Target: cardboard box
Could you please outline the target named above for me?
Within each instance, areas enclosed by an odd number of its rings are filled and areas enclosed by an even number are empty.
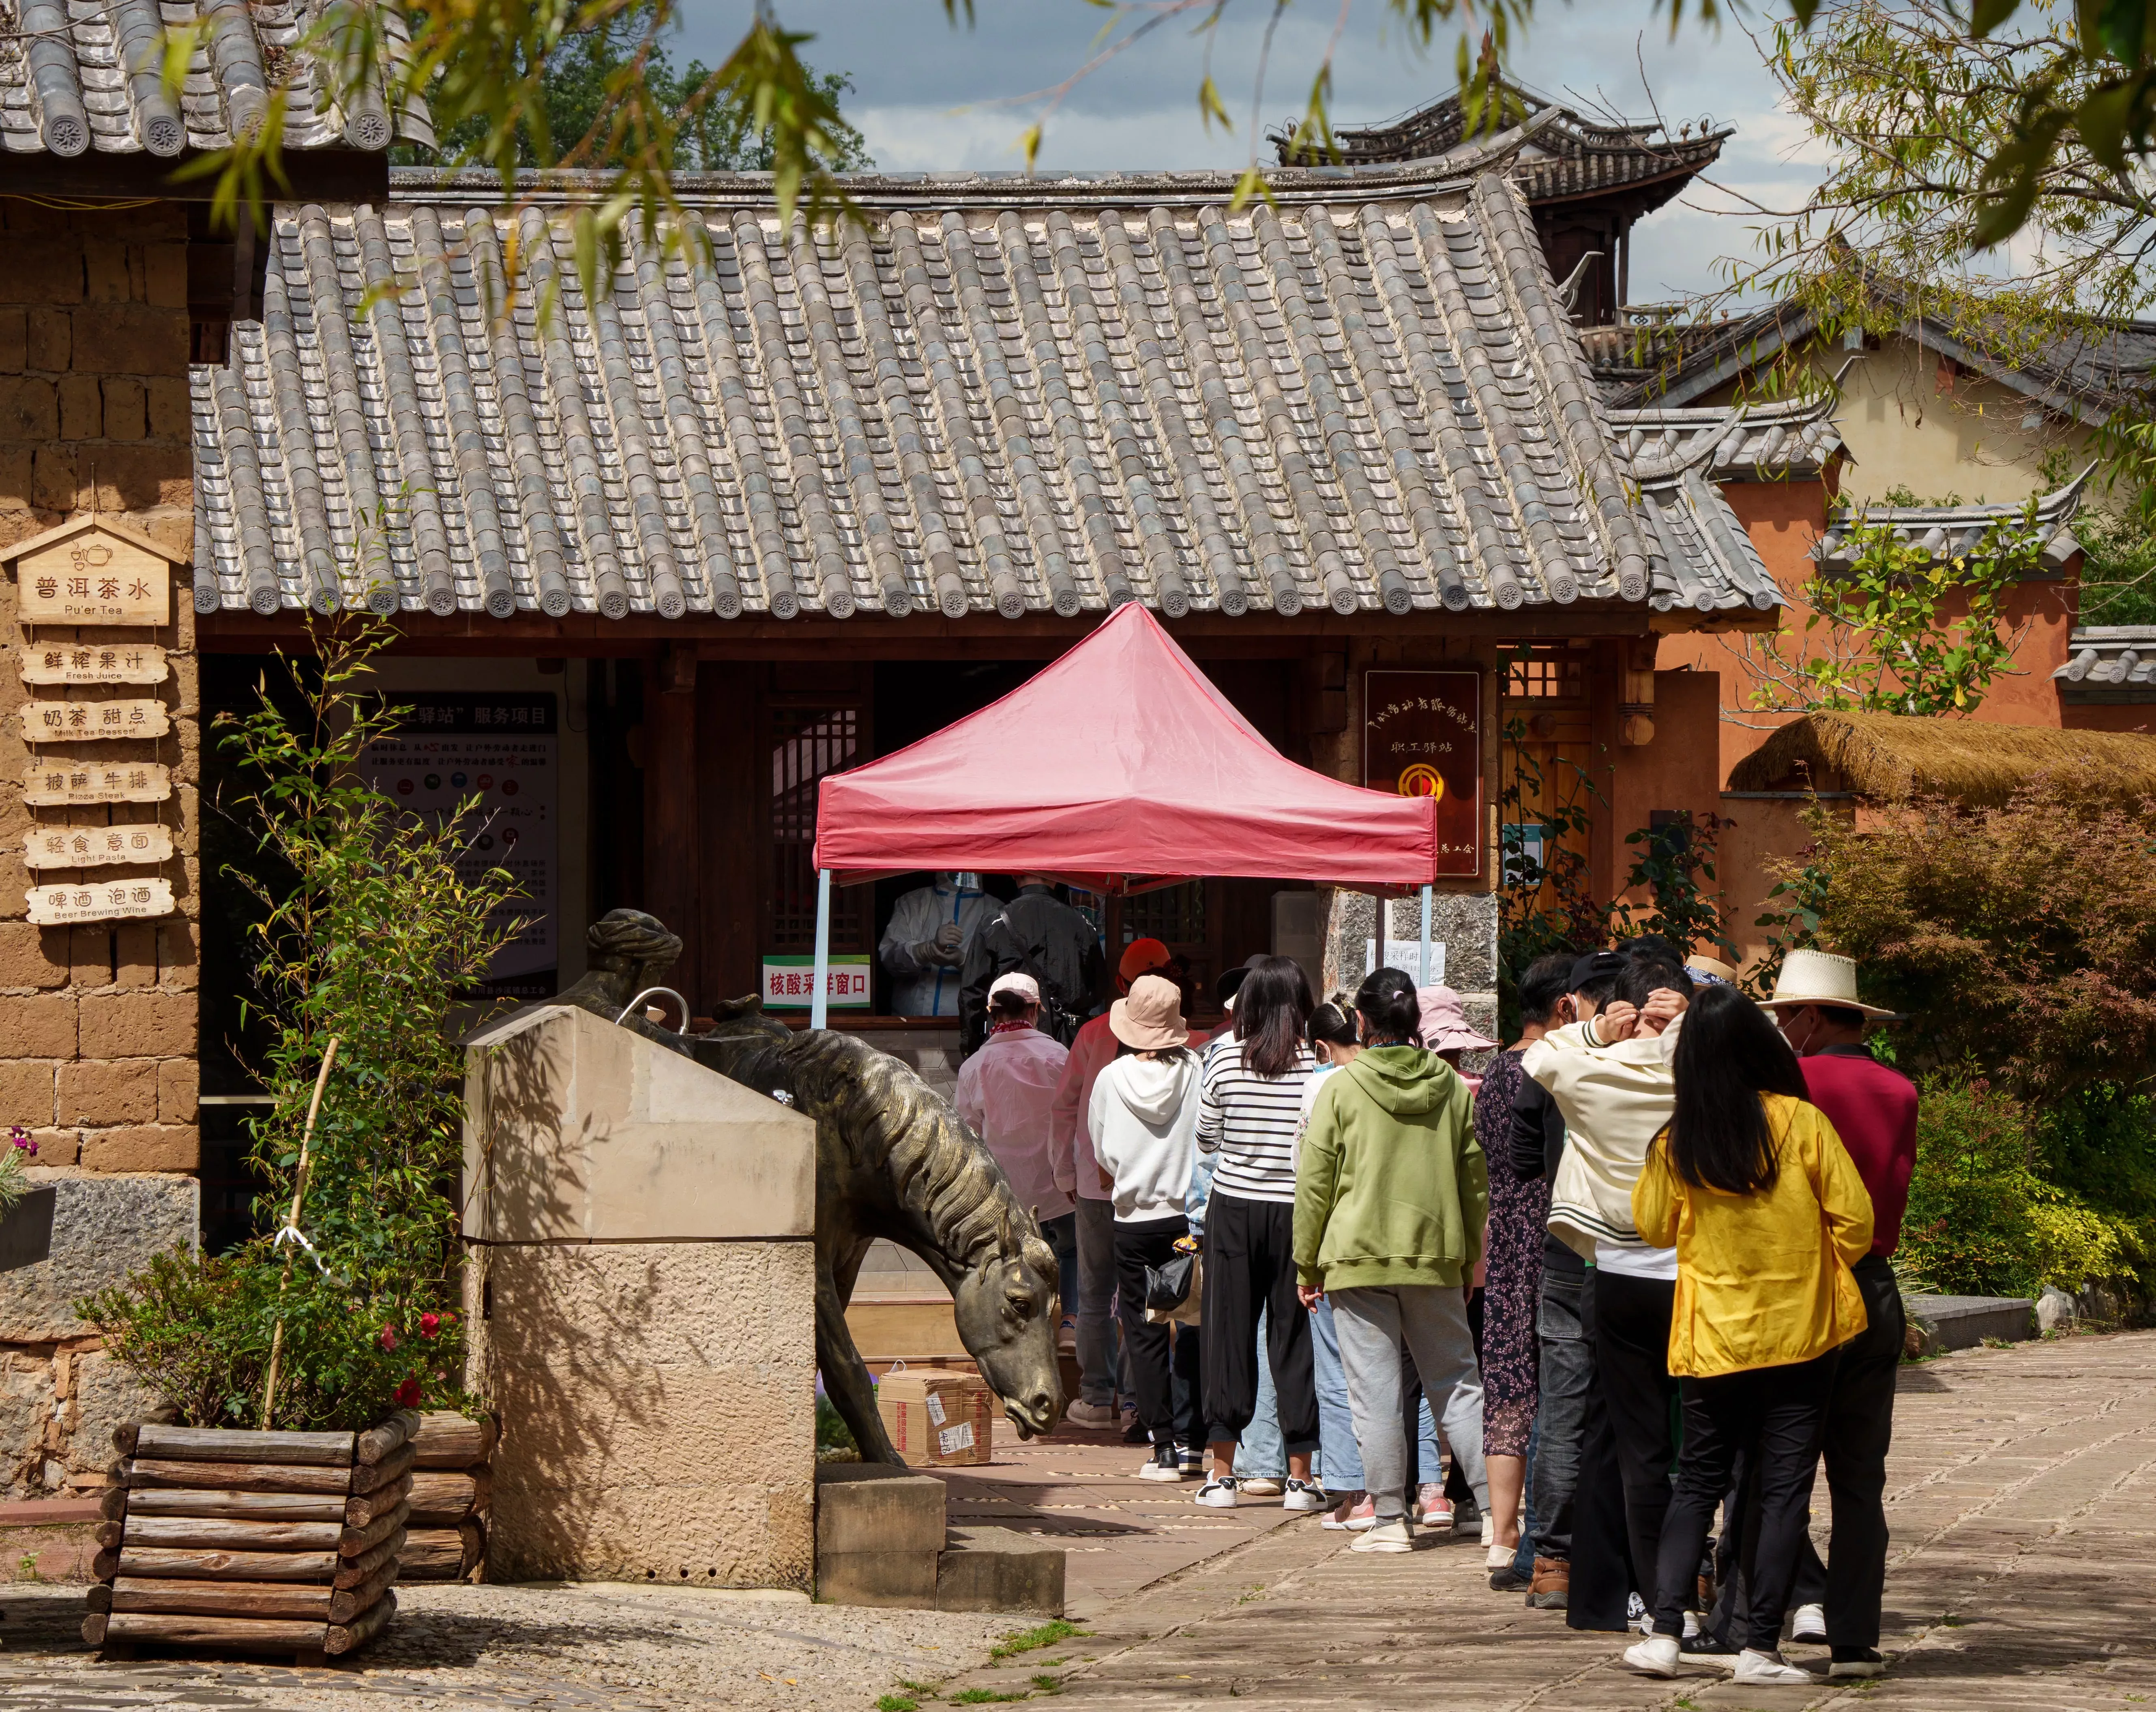
[[[940,1368],[896,1368],[886,1373],[878,1385],[878,1411],[899,1453],[910,1466],[960,1466],[987,1463],[992,1458],[994,1398],[990,1387],[975,1375]]]

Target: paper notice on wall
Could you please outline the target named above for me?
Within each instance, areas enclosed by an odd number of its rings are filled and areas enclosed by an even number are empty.
[[[937,1437],[941,1454],[948,1457],[972,1448],[976,1442],[973,1425],[969,1422],[942,1430]]]
[[[409,710],[397,733],[367,746],[361,768],[376,788],[399,805],[436,825],[468,800],[474,805],[457,872],[470,882],[495,866],[508,871],[521,892],[496,912],[498,924],[521,919],[523,924],[490,965],[486,988],[514,998],[552,995],[558,964],[557,917],[558,743],[556,697],[552,693],[392,691],[392,700]]]
[[[1422,947],[1419,939],[1389,939],[1385,942],[1381,959],[1378,941],[1373,938],[1366,940],[1365,975],[1387,967],[1401,970],[1414,978],[1417,988],[1445,984],[1447,946],[1442,942],[1433,942],[1430,949],[1430,969],[1425,975],[1421,968]]]
[[[932,1424],[940,1429],[947,1422],[947,1415],[940,1396],[932,1391],[926,1397],[926,1409]]]

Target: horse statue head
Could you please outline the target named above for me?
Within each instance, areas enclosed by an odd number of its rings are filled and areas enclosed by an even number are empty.
[[[1055,1338],[1060,1319],[1058,1262],[1053,1250],[1034,1229],[1013,1220],[1006,1226],[1003,1241],[977,1253],[952,1287],[955,1323],[963,1343],[1004,1405],[1006,1414],[1024,1438],[1048,1433],[1060,1419],[1062,1396]]]

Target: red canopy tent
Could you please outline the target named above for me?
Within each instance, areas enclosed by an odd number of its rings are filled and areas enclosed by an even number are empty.
[[[828,953],[829,887],[915,870],[970,869],[1048,874],[1094,890],[1127,891],[1203,876],[1301,879],[1379,890],[1421,886],[1426,896],[1438,861],[1437,800],[1371,791],[1316,773],[1284,758],[1217,690],[1141,604],[1128,602],[1086,640],[999,702],[892,755],[820,781],[815,851],[820,890],[813,1026],[822,1026]]]

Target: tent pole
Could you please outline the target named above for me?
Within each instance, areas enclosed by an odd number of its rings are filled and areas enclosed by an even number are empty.
[[[1420,920],[1421,959],[1420,964],[1421,985],[1435,985],[1431,975],[1432,938],[1433,886],[1426,882],[1421,888],[1421,917]]]
[[[828,868],[819,871],[813,990],[809,1021],[811,1028],[822,1029],[827,1026],[831,887],[831,872]]]
[[[1379,969],[1386,966],[1387,920],[1388,901],[1383,892],[1373,894],[1376,907],[1375,959],[1369,973],[1373,975]]]

